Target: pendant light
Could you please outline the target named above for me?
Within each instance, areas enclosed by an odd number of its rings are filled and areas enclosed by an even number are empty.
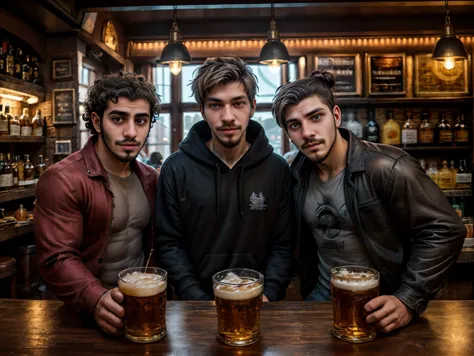
[[[268,32],[268,39],[264,46],[262,47],[259,59],[261,64],[265,64],[271,66],[269,67],[278,68],[282,64],[288,63],[290,59],[289,53],[285,45],[281,42],[277,28],[274,13],[274,5],[272,1],[271,6],[271,20],[270,29]]]
[[[450,20],[448,5],[448,0],[445,0],[445,8],[446,14],[445,21],[444,32],[440,38],[434,46],[432,58],[438,61],[442,61],[445,68],[449,70],[454,68],[456,60],[467,59],[467,53],[465,48],[461,40],[454,34],[454,30]]]
[[[169,41],[162,51],[160,61],[163,64],[169,64],[170,70],[172,74],[177,75],[181,72],[182,66],[191,62],[191,57],[186,47],[182,42],[180,36],[177,17],[177,6],[174,6],[173,17],[173,23],[172,28],[170,32],[170,37]]]

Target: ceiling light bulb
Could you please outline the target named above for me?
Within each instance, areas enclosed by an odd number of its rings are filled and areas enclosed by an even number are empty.
[[[270,71],[273,73],[278,73],[278,72],[280,68],[280,64],[278,60],[272,60],[269,65]]]
[[[455,67],[456,63],[455,59],[451,57],[446,57],[448,58],[444,59],[443,64],[444,68],[448,70],[452,70]]]
[[[33,97],[29,97],[26,101],[27,101],[27,104],[36,104],[38,101],[38,97],[34,96]]]
[[[181,72],[182,68],[182,63],[178,61],[170,61],[169,63],[170,71],[173,75],[177,75]]]

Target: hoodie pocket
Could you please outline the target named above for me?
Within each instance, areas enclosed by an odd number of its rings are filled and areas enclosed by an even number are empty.
[[[199,279],[204,280],[210,280],[213,274],[226,269],[237,268],[247,268],[256,270],[260,270],[258,264],[251,253],[241,253],[237,254],[206,254],[201,262],[198,267],[197,273]]]

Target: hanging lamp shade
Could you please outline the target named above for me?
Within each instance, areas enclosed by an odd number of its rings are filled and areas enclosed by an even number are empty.
[[[290,62],[290,56],[287,48],[281,41],[274,16],[274,7],[273,2],[271,6],[272,14],[272,18],[268,34],[268,38],[266,43],[262,48],[260,53],[259,60],[261,64],[272,65],[276,66],[282,64]]]

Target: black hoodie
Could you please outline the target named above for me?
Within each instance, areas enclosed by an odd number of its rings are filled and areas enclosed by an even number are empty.
[[[211,139],[211,130],[205,121],[196,123],[180,146],[180,150],[170,156],[162,166],[158,188],[156,231],[156,247],[158,251],[158,264],[167,270],[169,279],[180,299],[191,300],[208,300],[212,298],[212,274],[225,269],[246,267],[264,273],[264,294],[271,300],[278,300],[283,298],[291,277],[293,229],[292,218],[294,203],[292,193],[292,175],[285,160],[273,152],[261,125],[251,119],[246,134],[246,139],[252,146],[232,169],[225,164],[208,149],[205,142]]]

